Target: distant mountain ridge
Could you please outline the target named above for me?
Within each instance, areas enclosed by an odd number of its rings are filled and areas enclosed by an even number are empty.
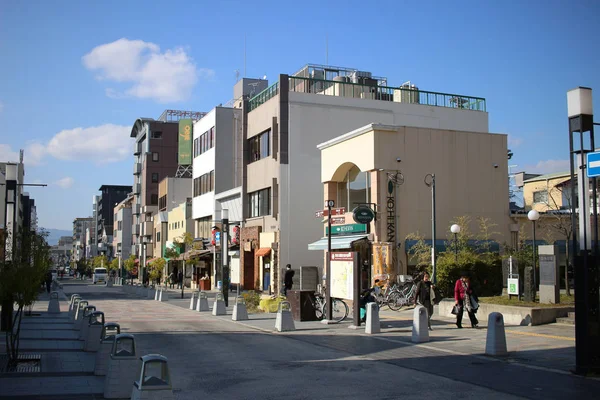
[[[72,236],[72,230],[66,230],[47,228],[40,228],[48,232],[48,234],[47,241],[49,245],[57,245],[59,240],[61,236]]]

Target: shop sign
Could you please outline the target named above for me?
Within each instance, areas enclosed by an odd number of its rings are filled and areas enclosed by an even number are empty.
[[[509,295],[519,295],[519,279],[517,278],[508,278],[507,281],[507,291]]]
[[[367,224],[347,224],[345,225],[331,226],[331,236],[341,235],[345,235],[365,233],[367,232]],[[330,234],[329,233],[329,228],[326,228],[326,235]]]
[[[362,224],[367,224],[371,222],[375,217],[374,211],[368,206],[364,205],[360,205],[353,210],[353,218],[355,222]]]
[[[390,242],[395,243],[396,233],[396,219],[395,212],[396,208],[395,201],[395,185],[392,180],[388,180],[388,191],[386,207],[387,209],[387,241]]]
[[[339,217],[332,217],[331,219],[331,223],[334,224],[345,224],[345,217],[343,216]]]

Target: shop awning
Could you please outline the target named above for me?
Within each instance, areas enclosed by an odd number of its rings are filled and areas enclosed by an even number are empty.
[[[353,242],[367,238],[367,235],[350,235],[348,236],[340,236],[331,238],[331,249],[350,249]],[[317,241],[312,243],[308,244],[308,250],[316,250],[320,251],[327,250],[328,246],[328,238],[324,237]]]
[[[208,255],[212,253],[211,250],[203,250],[191,249],[193,250],[189,250],[186,252],[177,257],[176,260],[188,260],[192,258],[199,258],[203,256]]]
[[[263,257],[269,255],[271,251],[271,248],[259,248],[254,255]]]

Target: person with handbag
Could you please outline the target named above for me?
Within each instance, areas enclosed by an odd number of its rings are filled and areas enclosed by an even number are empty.
[[[432,297],[432,292],[434,287],[431,282],[429,274],[425,272],[422,280],[418,283],[416,288],[415,305],[418,304],[422,305],[426,308],[428,316],[428,328],[431,332],[432,329],[431,324],[431,319],[433,311],[433,302],[435,295],[435,293]]]
[[[460,330],[462,327],[462,319],[465,308],[470,319],[472,328],[478,328],[478,321],[475,315],[477,308],[476,296],[474,296],[469,277],[467,273],[463,272],[460,279],[456,281],[454,293],[455,301],[455,305],[452,312],[457,317],[456,324]]]

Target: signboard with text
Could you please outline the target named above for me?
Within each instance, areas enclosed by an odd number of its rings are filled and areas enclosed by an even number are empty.
[[[363,233],[367,233],[367,224],[347,224],[345,225],[339,225],[331,227],[331,235],[333,236],[357,234]],[[326,235],[329,235],[329,228],[326,228]]]
[[[517,278],[508,278],[507,281],[507,291],[508,295],[519,295],[519,279]]]
[[[340,208],[333,208],[331,211],[331,215],[334,216],[339,216],[344,215],[346,212],[345,206]],[[315,217],[320,218],[329,216],[329,213],[327,209],[323,210],[317,211],[315,213]]]
[[[192,165],[192,151],[193,129],[193,123],[192,119],[179,119],[179,125],[178,156],[178,165]]]
[[[331,256],[331,297],[349,300],[354,300],[354,265],[357,260],[357,252],[332,252],[330,258]]]

